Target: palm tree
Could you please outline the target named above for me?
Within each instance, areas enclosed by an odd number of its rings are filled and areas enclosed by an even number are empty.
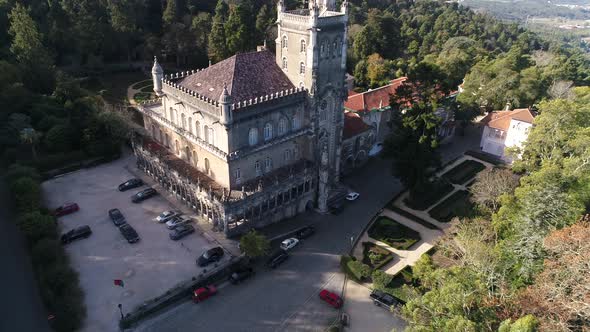
[[[35,162],[37,161],[37,153],[35,147],[40,137],[40,135],[35,129],[31,128],[25,128],[21,130],[20,137],[22,142],[31,146],[32,155]]]

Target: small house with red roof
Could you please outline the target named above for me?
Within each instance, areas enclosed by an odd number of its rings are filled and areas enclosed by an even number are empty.
[[[535,114],[530,108],[526,108],[510,110],[509,104],[505,110],[490,112],[480,122],[485,125],[480,143],[480,147],[484,152],[492,154],[501,158],[506,161],[511,162],[513,158],[506,154],[506,149],[512,147],[522,147],[523,142],[527,139],[530,128],[532,127]]]
[[[344,121],[342,141],[341,160],[341,172],[345,175],[350,173],[356,168],[365,164],[368,159],[369,152],[375,142],[376,132],[375,128],[365,123],[358,113],[350,112],[344,112]]]

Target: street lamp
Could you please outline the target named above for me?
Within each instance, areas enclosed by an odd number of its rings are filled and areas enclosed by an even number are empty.
[[[121,319],[125,318],[124,317],[122,309],[122,304],[118,304],[118,307],[120,311]]]

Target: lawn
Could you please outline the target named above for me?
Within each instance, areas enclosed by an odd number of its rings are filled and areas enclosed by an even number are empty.
[[[155,99],[155,95],[154,93],[144,92],[138,92],[140,93],[136,93],[133,98],[136,102],[139,102],[148,100]]]
[[[420,234],[417,232],[389,218],[382,216],[380,216],[368,230],[368,235],[374,239],[383,242],[392,247],[399,250],[406,250],[421,239]]]
[[[394,258],[394,254],[386,249],[375,244],[371,242],[363,242],[363,258],[362,263],[369,265],[373,269],[378,269],[382,267],[389,262]]]
[[[115,104],[127,103],[127,88],[132,84],[146,78],[146,75],[139,71],[135,71],[133,72],[127,72],[106,74],[96,77],[84,82],[83,87],[96,93],[101,93],[108,102]]]
[[[446,199],[437,205],[429,211],[430,216],[441,222],[449,222],[454,216],[460,217],[469,215],[471,211],[472,206],[469,200],[469,191],[462,190],[454,193]]]
[[[418,210],[425,210],[438,201],[443,197],[448,194],[454,190],[454,188],[451,183],[450,183],[444,179],[440,179],[431,183],[420,188],[415,189],[414,191],[404,202],[407,206],[413,209]]]
[[[443,174],[442,177],[447,179],[451,182],[457,184],[462,184],[475,177],[478,172],[482,171],[486,167],[481,163],[470,159],[464,161],[450,170]]]

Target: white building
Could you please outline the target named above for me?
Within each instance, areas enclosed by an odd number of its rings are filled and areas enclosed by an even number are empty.
[[[506,148],[513,147],[522,147],[523,142],[527,139],[529,131],[532,126],[535,114],[529,109],[521,109],[498,111],[491,112],[480,121],[485,125],[480,144],[480,147],[483,151],[497,156],[508,162],[512,162],[512,158],[506,154]]]

